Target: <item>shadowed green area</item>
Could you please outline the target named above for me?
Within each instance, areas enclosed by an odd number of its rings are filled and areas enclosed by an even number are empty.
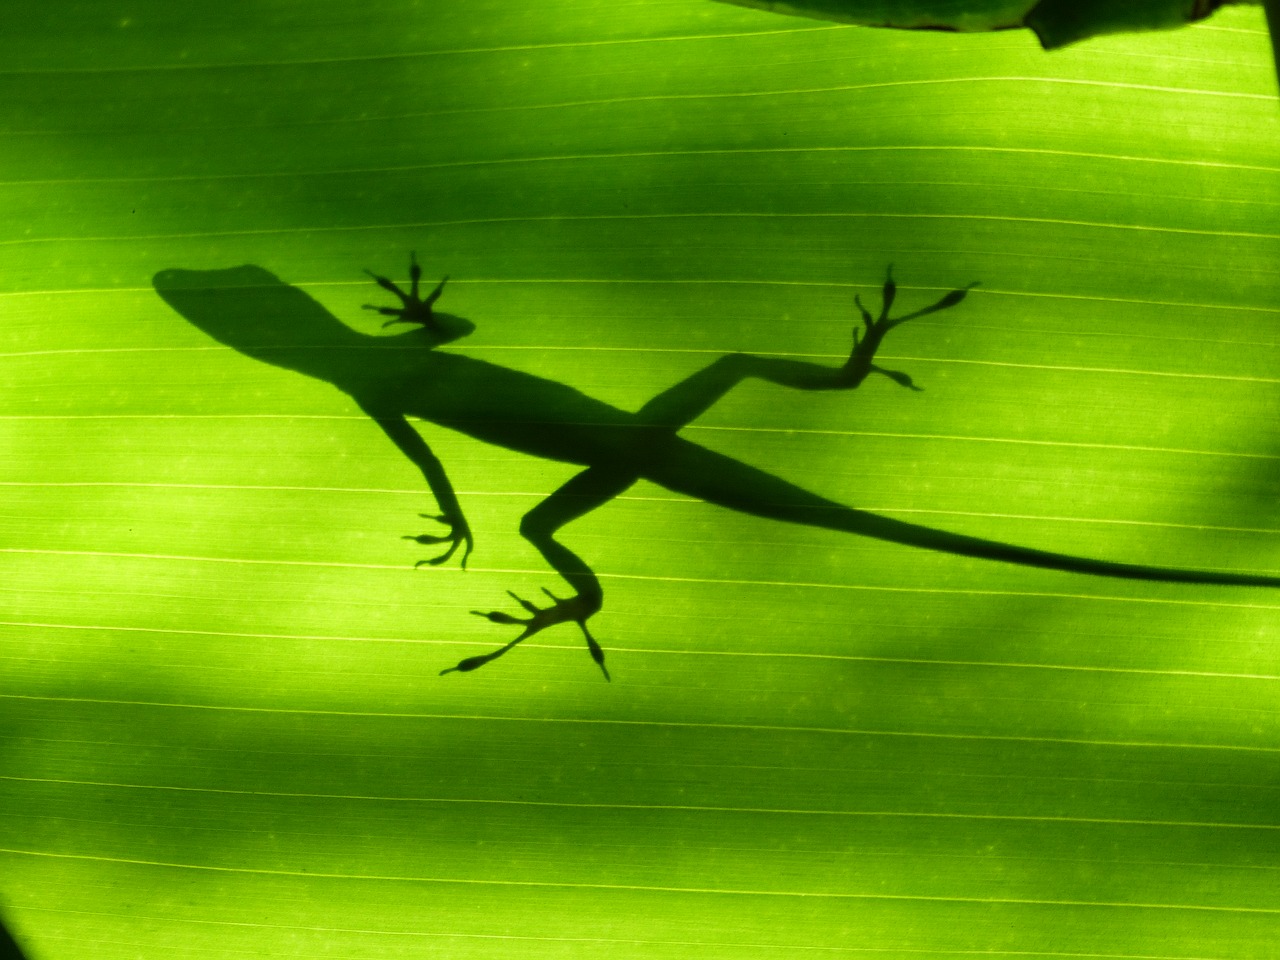
[[[23,960],[23,955],[21,949],[6,929],[0,924],[0,957],[4,957],[7,960]]]
[[[65,957],[1045,957],[1261,958],[1277,940],[1276,598],[1254,588],[1107,580],[947,555],[738,514],[642,482],[569,528],[609,595],[593,625],[617,682],[604,684],[567,626],[474,674],[437,677],[440,666],[491,650],[505,631],[469,614],[558,583],[518,522],[576,470],[422,424],[476,535],[469,565],[414,570],[421,512],[437,512],[420,474],[346,394],[208,339],[155,293],[157,272],[261,265],[360,334],[377,331],[366,268],[397,276],[408,250],[450,279],[446,307],[477,326],[448,352],[548,379],[628,412],[729,353],[839,365],[848,354],[853,294],[872,295],[890,261],[912,306],[980,276],[964,306],[896,329],[879,358],[926,388],[917,395],[874,377],[854,394],[798,392],[748,380],[685,428],[682,437],[834,500],[911,524],[1111,562],[1272,575],[1280,568],[1276,272],[1280,134],[1265,23],[1245,6],[1178,33],[1098,40],[1047,57],[1025,32],[964,36],[836,28],[708,2],[467,5],[232,2],[198,16],[167,3],[27,5],[0,39],[0,331],[4,581],[0,583],[0,913],[34,960]]]

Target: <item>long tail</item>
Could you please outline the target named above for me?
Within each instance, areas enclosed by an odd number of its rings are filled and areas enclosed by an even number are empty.
[[[851,508],[840,508],[830,522],[813,519],[810,523],[890,542],[963,556],[1068,572],[1127,579],[1163,582],[1280,588],[1280,576],[1274,575],[1163,567],[1094,559],[1021,546],[939,530]]]
[[[1280,588],[1280,575],[1160,567],[1079,557],[940,530],[841,505],[742,462],[678,437],[663,449],[663,456],[646,463],[641,475],[671,490],[735,510],[771,519],[840,531],[899,544],[962,556],[1080,574],[1160,582]]]

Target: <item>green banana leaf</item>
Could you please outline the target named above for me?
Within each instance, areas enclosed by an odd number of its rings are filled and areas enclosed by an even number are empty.
[[[526,374],[630,412],[732,353],[841,367],[892,262],[898,317],[981,280],[962,302],[893,329],[875,359],[923,390],[872,375],[855,390],[803,391],[748,378],[682,427],[679,440],[736,460],[779,485],[934,531],[1117,564],[1263,577],[1280,573],[1279,116],[1264,14],[1246,4],[1171,34],[1108,36],[1045,56],[1031,33],[897,32],[825,24],[700,0],[606,3],[225,0],[215,5],[10,2],[0,42],[0,330],[3,523],[0,527],[0,917],[30,958],[960,958],[1266,958],[1278,943],[1280,590],[1040,569],[767,518],[768,497],[727,509],[642,479],[559,533],[604,585],[603,609],[589,620],[613,680],[607,683],[573,622],[550,627],[474,672],[439,673],[516,638],[519,602],[573,592],[522,532],[522,518],[580,468],[421,422],[474,533],[474,553],[431,567],[440,510],[422,475],[346,391],[210,335],[173,278],[240,276],[244,324],[315,323],[314,349],[358,365],[381,329],[394,297],[363,270],[405,283],[413,250],[442,312],[475,325],[437,353]],[[501,392],[466,396],[524,416]]]

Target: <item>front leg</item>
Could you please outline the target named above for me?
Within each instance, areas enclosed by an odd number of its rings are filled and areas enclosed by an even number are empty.
[[[473,548],[473,539],[455,492],[442,464],[419,434],[401,413],[383,410],[361,403],[361,407],[383,430],[396,445],[422,472],[436,500],[440,513],[435,515],[421,514],[424,518],[436,520],[449,528],[447,534],[408,536],[404,538],[424,544],[450,544],[445,552],[436,557],[419,562],[416,566],[424,564],[438,565],[447,561],[458,549],[462,549],[461,565],[465,569],[467,560]]]
[[[606,680],[610,679],[603,650],[587,628],[587,620],[602,608],[603,591],[597,577],[584,561],[555,538],[555,534],[561,527],[606,503],[627,489],[637,478],[634,474],[601,467],[592,467],[574,477],[531,510],[521,521],[520,532],[577,592],[572,598],[561,598],[544,589],[553,605],[540,607],[515,595],[510,595],[531,615],[525,619],[499,611],[472,611],[494,623],[523,626],[523,631],[514,639],[492,653],[467,658],[440,673],[469,672],[501,656],[529,637],[549,627],[566,622],[576,622],[582,631],[592,658],[602,671]]]

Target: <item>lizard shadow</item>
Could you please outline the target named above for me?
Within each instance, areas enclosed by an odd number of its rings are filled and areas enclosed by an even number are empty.
[[[840,367],[746,354],[726,354],[629,413],[561,383],[439,348],[474,331],[471,321],[433,309],[445,285],[444,279],[423,299],[418,289],[421,272],[414,260],[408,292],[383,276],[373,280],[400,300],[400,307],[367,307],[413,328],[394,336],[370,336],[347,326],[309,295],[254,264],[219,270],[163,270],[152,279],[157,293],[191,324],[245,356],[328,382],[351,397],[421,471],[436,500],[444,533],[411,537],[419,543],[442,545],[444,553],[420,563],[441,564],[460,550],[464,567],[472,546],[472,535],[443,465],[408,418],[422,419],[504,448],[585,468],[523,516],[519,531],[576,592],[542,607],[511,594],[529,616],[519,618],[501,611],[477,613],[495,623],[523,627],[518,637],[491,653],[467,658],[442,673],[473,670],[500,656],[531,635],[558,623],[578,623],[593,658],[608,678],[603,652],[586,623],[603,606],[603,588],[588,564],[555,536],[563,526],[612,500],[641,478],[677,493],[755,516],[834,530],[957,555],[1081,574],[1151,581],[1279,587],[1280,576],[1159,567],[1079,557],[934,529],[845,506],[680,436],[678,432],[745,379],[755,378],[799,390],[849,390],[876,373],[917,390],[907,374],[878,367],[873,358],[886,333],[905,321],[960,304],[969,287],[951,291],[934,304],[902,317],[889,317],[896,290],[891,276],[884,282],[882,311],[874,318],[858,303],[863,322],[848,361]]]

